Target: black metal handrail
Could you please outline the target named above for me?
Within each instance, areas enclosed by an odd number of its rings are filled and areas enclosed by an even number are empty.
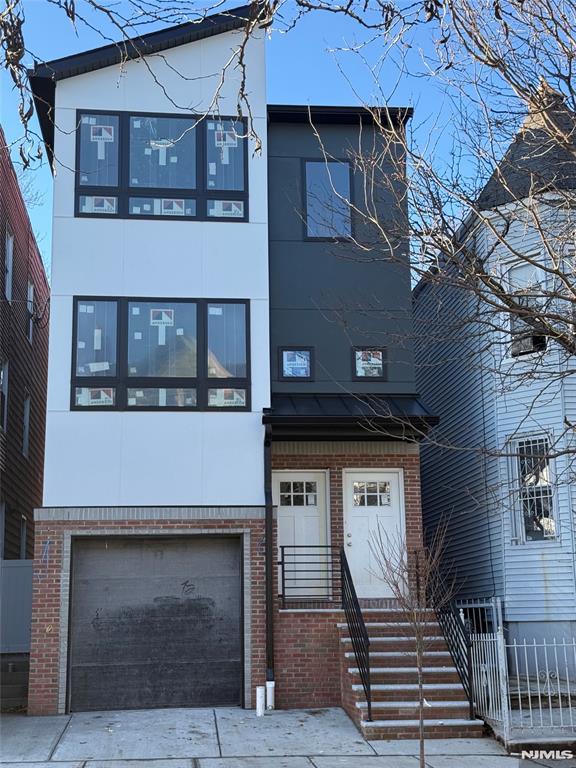
[[[445,640],[454,662],[469,702],[469,719],[474,719],[472,651],[472,642],[462,617],[454,604],[450,602],[436,608],[435,610],[438,622],[442,630]]]
[[[340,553],[341,583],[342,591],[342,607],[345,614],[355,659],[366,698],[368,719],[372,721],[372,709],[370,667],[370,639],[357,596],[344,548],[341,546]]]
[[[280,549],[279,570],[279,597],[284,608],[288,601],[334,603],[339,606],[341,602],[340,552],[338,548],[333,546],[311,545],[281,545]]]

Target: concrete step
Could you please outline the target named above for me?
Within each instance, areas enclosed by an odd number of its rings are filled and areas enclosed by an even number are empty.
[[[409,622],[409,617],[406,612],[398,608],[370,608],[362,610],[362,615],[365,622]],[[434,621],[436,616],[434,609],[427,609],[421,613],[422,617]]]
[[[371,684],[385,684],[394,685],[399,687],[405,684],[412,684],[417,683],[418,677],[417,669],[413,666],[389,666],[383,667],[375,666],[370,668]],[[445,666],[427,666],[423,668],[423,680],[425,684],[444,683],[460,683],[460,679],[457,671],[454,666],[447,665]],[[351,676],[352,685],[361,683],[358,667],[349,667],[348,672]]]
[[[409,651],[415,651],[416,643],[416,638],[391,636],[370,636],[370,647],[374,650]],[[426,651],[447,651],[446,643],[443,636],[435,636],[431,635],[426,638],[424,645]],[[341,643],[346,646],[350,646],[352,642],[351,637],[341,637]]]
[[[376,621],[366,621],[366,627],[371,638],[379,636],[392,636],[413,637],[414,633],[412,623],[404,621],[386,621],[378,620]],[[436,621],[430,621],[422,628],[425,635],[442,636],[442,631]],[[348,636],[348,627],[347,623],[338,623],[337,626],[340,631],[342,636]]]
[[[376,651],[370,650],[369,657],[375,664],[379,661],[385,661],[388,666],[392,666],[405,667],[411,664],[415,669],[416,661],[416,653],[410,650],[380,651]],[[424,661],[427,666],[446,666],[452,662],[451,654],[447,651],[432,651],[426,650],[424,654]],[[343,653],[346,659],[354,659],[355,655],[353,651]]]
[[[373,701],[400,701],[407,700],[411,697],[418,696],[418,683],[390,684],[375,683],[371,687]],[[460,683],[427,683],[422,686],[425,698],[430,701],[447,700],[456,701],[468,701],[465,692]],[[360,700],[364,700],[364,687],[360,684],[352,684],[352,693]]]
[[[414,739],[418,737],[419,729],[419,720],[412,720],[379,719],[369,722],[364,720],[360,721],[360,729],[367,740],[400,739]],[[462,718],[447,721],[442,719],[427,720],[424,727],[424,733],[427,738],[478,738],[483,736],[484,730],[484,723],[480,720],[470,720]]]

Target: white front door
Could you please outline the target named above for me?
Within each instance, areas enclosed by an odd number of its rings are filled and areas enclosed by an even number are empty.
[[[284,547],[286,597],[326,596],[329,589],[326,552],[323,548],[327,543],[326,477],[324,472],[274,472],[273,477],[273,501],[277,507],[278,561],[281,561],[282,547]],[[279,589],[282,590],[282,568],[279,569]]]
[[[402,471],[350,471],[344,471],[344,543],[345,551],[358,597],[363,598],[394,596],[391,589],[378,575],[378,566],[372,547],[375,542],[374,535],[380,531],[379,539],[385,544],[389,542],[403,542],[405,537],[404,524]]]

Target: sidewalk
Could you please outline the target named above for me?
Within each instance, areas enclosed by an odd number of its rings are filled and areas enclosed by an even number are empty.
[[[0,768],[418,768],[418,745],[416,741],[365,742],[344,712],[339,709],[276,711],[258,719],[254,712],[235,708],[215,709],[184,709],[83,713],[69,716],[31,717],[20,715],[3,715],[0,720]],[[475,739],[431,740],[427,742],[427,763],[430,768],[514,768],[519,765],[552,765],[568,768],[576,765],[576,760],[530,762],[507,756],[502,748],[493,739]]]

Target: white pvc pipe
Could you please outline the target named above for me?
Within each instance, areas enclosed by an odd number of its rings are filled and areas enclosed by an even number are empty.
[[[264,686],[258,686],[256,689],[256,715],[259,717],[264,716],[265,710],[265,692],[266,690]]]
[[[275,704],[275,681],[266,681],[266,710],[274,710]]]

